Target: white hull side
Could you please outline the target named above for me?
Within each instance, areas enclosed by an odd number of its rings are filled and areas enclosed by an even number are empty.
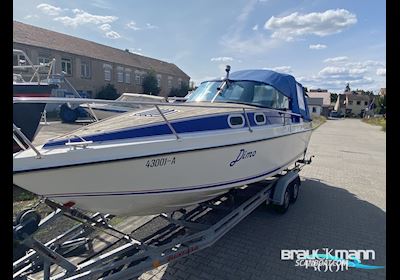
[[[103,163],[91,164],[43,170],[26,173],[19,173],[14,175],[14,183],[25,189],[63,203],[70,201],[75,201],[77,207],[88,210],[119,215],[145,215],[166,212],[210,199],[225,192],[231,188],[258,181],[266,177],[275,175],[299,158],[307,147],[312,130],[301,132],[250,143],[191,151],[166,154],[158,156],[119,160]],[[145,166],[150,160],[162,158],[173,161],[163,166],[153,167]],[[242,149],[251,152],[257,151],[253,156],[238,161],[230,167],[230,163],[236,159]]]

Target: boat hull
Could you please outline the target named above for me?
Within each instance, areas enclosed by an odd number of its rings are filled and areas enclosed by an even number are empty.
[[[43,111],[44,111],[46,104],[44,103],[20,103],[18,104],[13,104],[13,121],[16,126],[19,127],[26,137],[31,141],[33,140],[37,132]],[[52,89],[56,88],[58,86],[50,84],[24,83],[19,84],[13,84],[13,97],[50,97]],[[21,148],[14,141],[13,148],[13,152],[18,152]],[[19,140],[22,142],[20,137]]]
[[[33,192],[44,196],[61,203],[74,202],[76,207],[87,210],[118,215],[145,215],[171,211],[207,200],[219,195],[233,188],[259,181],[279,173],[304,154],[311,135],[311,129],[283,135],[239,143],[175,152],[166,152],[174,149],[172,147],[157,155],[118,159],[110,161],[39,169],[27,172],[19,172],[14,174],[14,184]],[[179,141],[174,141],[172,145],[180,145]]]

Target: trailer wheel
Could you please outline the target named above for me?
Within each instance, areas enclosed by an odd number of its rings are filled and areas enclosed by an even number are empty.
[[[286,213],[289,207],[290,203],[291,196],[291,192],[289,187],[287,187],[285,192],[283,200],[283,204],[281,205],[274,205],[274,207],[275,211],[281,214],[282,214]]]
[[[290,186],[291,192],[290,201],[291,203],[295,203],[298,197],[300,189],[300,181],[301,180],[297,179],[293,181]]]

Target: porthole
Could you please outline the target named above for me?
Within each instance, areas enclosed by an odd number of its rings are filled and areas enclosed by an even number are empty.
[[[264,114],[262,113],[255,113],[254,116],[254,120],[257,125],[264,125],[266,122],[266,118]]]
[[[228,123],[231,128],[239,128],[244,127],[244,117],[242,115],[238,114],[236,115],[230,115],[228,118]]]

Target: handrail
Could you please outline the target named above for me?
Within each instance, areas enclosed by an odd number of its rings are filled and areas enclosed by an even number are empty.
[[[172,133],[176,136],[177,140],[180,138],[178,134],[177,134],[175,130],[172,126],[171,124],[167,119],[161,110],[156,104],[155,107],[158,111],[170,129]]]
[[[244,113],[247,124],[250,132],[254,132],[253,131],[251,127],[249,119],[247,114],[245,108],[241,108],[243,109],[243,113]]]
[[[296,113],[284,111],[276,109],[269,108],[253,107],[250,105],[245,105],[241,104],[236,106],[231,106],[213,105],[216,103],[204,104],[200,104],[196,102],[172,103],[151,102],[145,101],[125,101],[107,100],[99,99],[77,98],[50,97],[49,97],[13,97],[13,103],[47,103],[51,104],[68,103],[84,104],[87,103],[110,104],[125,104],[148,105],[152,105],[174,107],[184,107],[207,108],[232,109],[236,109],[240,110],[244,108],[249,109],[256,111],[266,111],[275,112],[287,115],[296,116],[301,117],[301,115]]]
[[[28,146],[37,154],[37,158],[41,158],[42,157],[41,153],[37,150],[33,144],[20,130],[20,128],[18,128],[13,122],[13,133],[17,133]]]

